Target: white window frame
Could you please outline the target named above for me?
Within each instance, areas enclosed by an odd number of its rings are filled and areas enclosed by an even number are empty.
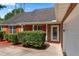
[[[11,33],[15,33],[13,31],[13,27],[15,26],[10,26],[12,27],[11,32]],[[10,33],[9,29],[8,30]],[[8,27],[10,27],[9,25]]]
[[[48,34],[48,27],[46,23],[46,42],[48,38],[47,32]]]
[[[34,25],[32,25],[32,29],[34,32]]]
[[[51,28],[51,41],[59,41],[59,25],[52,25]],[[54,40],[53,37],[53,33],[52,35],[53,31],[53,27],[57,27],[57,39]]]
[[[8,26],[8,30],[10,33],[10,26]],[[12,29],[11,32],[12,34]]]

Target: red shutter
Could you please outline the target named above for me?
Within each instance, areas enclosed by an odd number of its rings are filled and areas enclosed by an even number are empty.
[[[18,33],[20,28],[18,27],[20,26],[16,26],[16,32]]]
[[[6,33],[8,33],[8,26],[6,26]]]

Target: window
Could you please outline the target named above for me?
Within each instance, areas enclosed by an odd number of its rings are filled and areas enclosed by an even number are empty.
[[[53,39],[57,39],[57,27],[53,27]]]
[[[12,26],[9,26],[8,29],[9,33],[12,33]]]
[[[16,33],[16,27],[14,26],[9,26],[8,29],[9,33]]]
[[[51,40],[54,41],[59,41],[59,26],[57,25],[52,25],[51,30]]]
[[[41,30],[41,25],[34,25],[34,30]]]
[[[38,30],[41,30],[41,25],[38,25]]]
[[[37,25],[34,25],[34,30],[37,30]]]

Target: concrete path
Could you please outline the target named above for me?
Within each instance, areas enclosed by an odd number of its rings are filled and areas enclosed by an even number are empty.
[[[11,45],[5,46],[7,45],[0,45],[0,56],[63,56],[61,48],[61,45],[60,44],[50,43],[49,42],[50,46],[46,49],[45,49],[41,50],[43,49],[40,50],[32,48],[28,48],[22,47]]]

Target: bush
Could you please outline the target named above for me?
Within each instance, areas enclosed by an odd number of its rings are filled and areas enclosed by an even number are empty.
[[[4,39],[8,40],[8,34],[4,34]]]
[[[26,39],[26,32],[25,31],[23,32],[19,32],[17,36],[19,40],[19,42],[23,42],[24,39]]]
[[[10,34],[6,33],[4,35],[4,39],[8,41],[11,41],[11,37]]]
[[[22,32],[18,33],[18,38],[20,39],[24,46],[29,46],[30,45],[37,48],[40,47],[42,47],[44,45],[45,39],[45,32],[41,31],[28,31],[26,32]]]
[[[0,31],[0,39],[2,40],[4,37],[4,32],[2,31]]]
[[[13,34],[9,34],[9,39],[11,39],[11,41],[14,45],[18,44],[17,34],[15,33]]]
[[[17,34],[16,33],[12,34],[10,34],[6,33],[5,35],[4,33],[4,38],[9,41],[11,41],[14,45],[18,43]]]

